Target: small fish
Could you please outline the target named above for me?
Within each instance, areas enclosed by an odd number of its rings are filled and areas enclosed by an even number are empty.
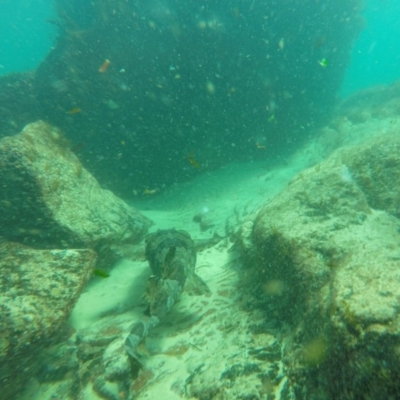
[[[76,114],[82,112],[82,109],[78,107],[74,107],[76,108],[73,108],[68,111],[66,112],[71,115]]]
[[[103,63],[100,67],[98,71],[101,73],[105,73],[107,70],[110,64],[111,63],[109,59],[105,59]]]
[[[256,147],[259,149],[266,149],[266,146],[262,144],[261,144],[258,142],[256,142]]]
[[[143,192],[144,195],[153,195],[157,193],[158,192],[158,188],[151,189],[147,188],[145,188],[145,190]]]
[[[84,142],[80,142],[76,144],[70,148],[71,151],[75,153],[81,150],[85,145],[85,143]]]
[[[93,275],[97,276],[98,277],[104,278],[104,279],[109,277],[111,275],[106,271],[101,269],[97,269],[97,268],[93,270]]]
[[[328,60],[326,58],[322,58],[322,59],[318,61],[319,65],[324,68],[326,68],[329,64]]]
[[[200,169],[200,165],[196,160],[193,153],[190,154],[186,156],[186,157],[191,166],[197,169]]]
[[[273,114],[268,118],[268,122],[271,122],[275,121],[275,114]]]

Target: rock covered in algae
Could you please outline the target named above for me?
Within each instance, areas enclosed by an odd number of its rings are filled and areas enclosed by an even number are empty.
[[[52,248],[93,247],[97,245],[132,244],[140,241],[150,225],[150,221],[136,210],[109,191],[102,189],[97,181],[83,166],[60,131],[42,121],[28,124],[20,134],[3,138],[0,142],[0,178],[1,182],[0,215],[0,234],[10,240],[24,243],[37,248]]]
[[[317,399],[324,398],[389,398],[393,393],[400,394],[400,387],[397,377],[400,372],[399,352],[400,340],[400,318],[398,313],[400,294],[399,278],[400,258],[399,210],[400,198],[400,143],[397,135],[388,135],[366,141],[358,145],[339,149],[325,161],[301,173],[292,180],[288,187],[243,224],[239,243],[246,266],[245,279],[261,301],[261,305],[290,324],[294,333],[285,350],[284,359],[296,393],[301,398]]]
[[[36,361],[41,352],[54,341],[60,338],[63,331],[63,327],[83,287],[91,275],[96,261],[96,253],[89,249],[35,250],[16,243],[1,243],[0,248],[0,307],[1,311],[0,328],[0,380],[2,387],[3,398],[11,398],[36,371]]]

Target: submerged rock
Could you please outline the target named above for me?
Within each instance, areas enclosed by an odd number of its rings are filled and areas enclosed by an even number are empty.
[[[111,261],[109,257],[124,255],[125,250],[141,240],[152,222],[110,192],[102,189],[94,177],[85,170],[59,130],[40,121],[25,127],[20,134],[0,140],[0,239],[0,298],[1,319],[0,324],[0,381],[6,398],[11,399],[34,374],[41,381],[57,379],[67,370],[60,368],[55,369],[40,366],[39,354],[60,340],[70,313],[83,287],[91,275],[98,259],[109,268]]]
[[[400,318],[398,314],[400,294],[399,278],[400,258],[399,210],[400,198],[400,143],[397,135],[387,135],[356,146],[340,149],[325,161],[299,174],[286,189],[263,207],[242,225],[239,242],[245,265],[244,277],[261,306],[269,310],[271,314],[290,324],[294,332],[285,349],[285,364],[299,398],[317,399],[326,398],[387,398],[400,393],[400,386],[397,378],[400,372],[398,349],[400,345]]]
[[[2,398],[12,399],[14,394],[20,390],[29,377],[38,372],[37,360],[39,355],[51,344],[60,339],[64,331],[64,325],[82,289],[91,275],[96,261],[96,253],[92,250],[86,249],[70,250],[35,250],[16,243],[2,243],[0,247],[0,307],[1,311],[0,328],[0,381],[2,385]]]
[[[0,175],[1,187],[0,210],[0,235],[12,241],[20,242],[36,248],[59,248],[90,247],[97,248],[114,245],[133,244],[141,240],[151,223],[148,219],[109,191],[102,189],[96,180],[82,165],[59,130],[43,122],[39,121],[26,126],[20,134],[3,138],[0,142]]]

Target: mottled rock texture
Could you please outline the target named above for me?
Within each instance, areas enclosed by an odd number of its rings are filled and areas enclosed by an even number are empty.
[[[3,138],[0,142],[0,236],[38,248],[61,248],[88,247],[99,248],[104,245],[110,246],[114,244],[132,244],[140,241],[150,225],[150,221],[133,208],[107,190],[102,189],[95,178],[84,168],[75,154],[70,150],[70,145],[59,130],[43,122],[39,121],[26,126],[20,134]]]
[[[285,364],[299,398],[315,399],[330,398],[352,399],[359,398],[396,398],[400,396],[400,385],[397,378],[400,372],[399,350],[400,346],[400,287],[397,283],[400,278],[400,189],[400,143],[398,135],[388,135],[367,141],[360,145],[340,149],[325,161],[301,173],[276,197],[263,207],[242,226],[240,244],[246,267],[245,278],[262,305],[274,316],[278,316],[292,326],[292,336],[285,349]]]
[[[10,399],[21,389],[30,376],[36,372],[38,356],[50,345],[61,338],[65,331],[64,325],[83,287],[91,275],[96,262],[96,253],[92,250],[87,249],[71,250],[40,250],[32,249],[16,243],[2,243],[0,247],[0,308],[1,312],[0,327],[0,380],[2,387],[1,398]]]
[[[0,398],[12,399],[32,375],[51,376],[48,371],[43,374],[38,368],[40,354],[51,345],[62,339],[68,317],[83,287],[91,275],[98,260],[109,267],[111,262],[109,255],[124,255],[125,250],[141,240],[151,223],[148,219],[110,192],[101,188],[95,178],[85,170],[76,155],[71,151],[69,143],[58,129],[40,121],[26,126],[22,132],[16,135],[3,138],[0,142],[0,305],[1,312],[0,327],[0,381],[3,391]]]

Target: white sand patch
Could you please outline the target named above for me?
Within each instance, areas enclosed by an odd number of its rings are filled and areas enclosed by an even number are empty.
[[[154,375],[147,385],[144,391],[138,393],[138,399],[156,398],[171,399],[180,399],[183,394],[186,380],[199,368],[210,371],[216,370],[216,378],[229,362],[233,354],[238,353],[244,357],[246,341],[246,331],[244,313],[240,311],[235,301],[234,290],[237,285],[237,277],[233,267],[236,261],[232,255],[222,245],[199,253],[197,273],[206,281],[211,291],[211,296],[190,296],[184,293],[169,316],[166,324],[162,325],[152,333],[146,342],[150,355],[145,361],[145,368],[152,371]]]
[[[181,184],[151,198],[143,200],[133,200],[132,204],[136,207],[146,216],[155,222],[151,230],[176,228],[188,231],[194,239],[199,238],[210,238],[215,231],[221,236],[225,236],[225,223],[227,218],[238,213],[249,213],[274,196],[283,189],[294,175],[305,167],[303,160],[299,157],[289,165],[273,168],[266,166],[266,162],[261,161],[250,163],[234,163],[224,167],[219,170],[200,175],[190,182]],[[199,224],[192,220],[195,215],[201,213],[204,208],[208,209],[207,218],[215,225],[207,230],[201,232]]]
[[[120,314],[128,310],[134,313],[135,307],[142,303],[141,299],[150,271],[146,261],[141,261],[134,262],[127,260],[123,260],[116,265],[110,272],[110,276],[107,278],[94,277],[81,295],[72,313],[70,320],[71,325],[77,330],[85,328],[98,321],[105,315],[116,314]]]

